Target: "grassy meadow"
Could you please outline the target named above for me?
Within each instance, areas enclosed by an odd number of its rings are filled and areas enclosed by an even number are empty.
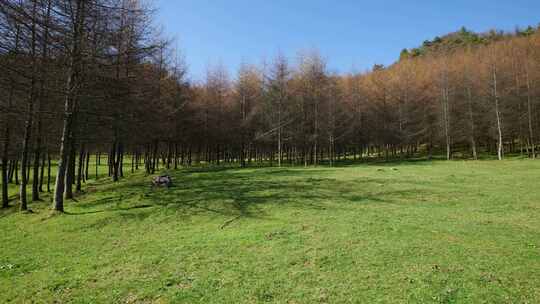
[[[103,177],[97,181],[91,180],[76,200],[67,202],[65,215],[51,215],[49,208],[50,195],[29,206],[35,213],[19,214],[14,207],[0,212],[0,303],[407,303],[540,303],[540,161],[513,159],[502,161],[425,161],[308,168],[195,168],[168,172],[175,180],[171,189],[151,189],[150,178],[141,173],[130,174],[116,185]]]

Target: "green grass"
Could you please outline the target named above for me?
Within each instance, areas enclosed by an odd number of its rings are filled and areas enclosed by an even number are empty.
[[[500,162],[494,161],[409,162],[389,164],[348,166],[337,168],[196,169],[173,172],[175,187],[151,190],[148,177],[136,174],[115,185],[103,180],[87,185],[86,194],[67,204],[67,215],[51,216],[46,202],[30,204],[35,214],[18,214],[13,208],[0,214],[0,302],[89,303],[506,303],[540,303],[540,161],[514,159]]]

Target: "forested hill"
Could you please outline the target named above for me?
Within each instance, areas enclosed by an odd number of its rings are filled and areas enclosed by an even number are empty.
[[[421,46],[415,48],[402,50],[400,56],[400,60],[412,57],[417,57],[429,54],[445,52],[456,50],[469,46],[487,45],[487,44],[507,38],[516,37],[522,37],[529,36],[537,32],[540,32],[540,24],[536,27],[530,26],[524,29],[517,28],[514,32],[506,32],[499,30],[492,30],[482,33],[477,33],[468,29],[463,27],[458,31],[447,34],[441,37],[437,36],[431,40],[424,41]]]

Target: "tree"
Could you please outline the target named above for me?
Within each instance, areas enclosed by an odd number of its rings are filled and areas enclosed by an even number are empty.
[[[275,134],[276,139],[277,153],[278,167],[282,167],[283,155],[283,140],[284,128],[291,123],[290,122],[291,117],[288,116],[289,107],[288,103],[290,98],[288,96],[289,92],[288,85],[289,87],[290,74],[288,62],[282,54],[278,54],[275,58],[272,66],[266,80],[267,84],[267,88],[266,88],[268,103],[267,113],[270,114],[270,130],[265,133]]]

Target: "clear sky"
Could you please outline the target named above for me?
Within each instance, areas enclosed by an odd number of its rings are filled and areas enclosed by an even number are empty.
[[[156,0],[155,4],[159,10],[157,22],[163,25],[167,36],[176,38],[188,64],[191,77],[195,80],[202,79],[208,66],[222,64],[233,74],[242,62],[258,64],[264,59],[271,59],[276,53],[281,52],[293,59],[299,50],[316,48],[328,61],[330,70],[337,72],[362,71],[369,68],[375,63],[389,64],[395,61],[402,49],[418,46],[425,40],[457,30],[462,26],[477,31],[485,31],[494,28],[512,31],[517,26],[538,25],[540,21],[540,0],[410,0],[406,1],[392,0],[175,0]]]

